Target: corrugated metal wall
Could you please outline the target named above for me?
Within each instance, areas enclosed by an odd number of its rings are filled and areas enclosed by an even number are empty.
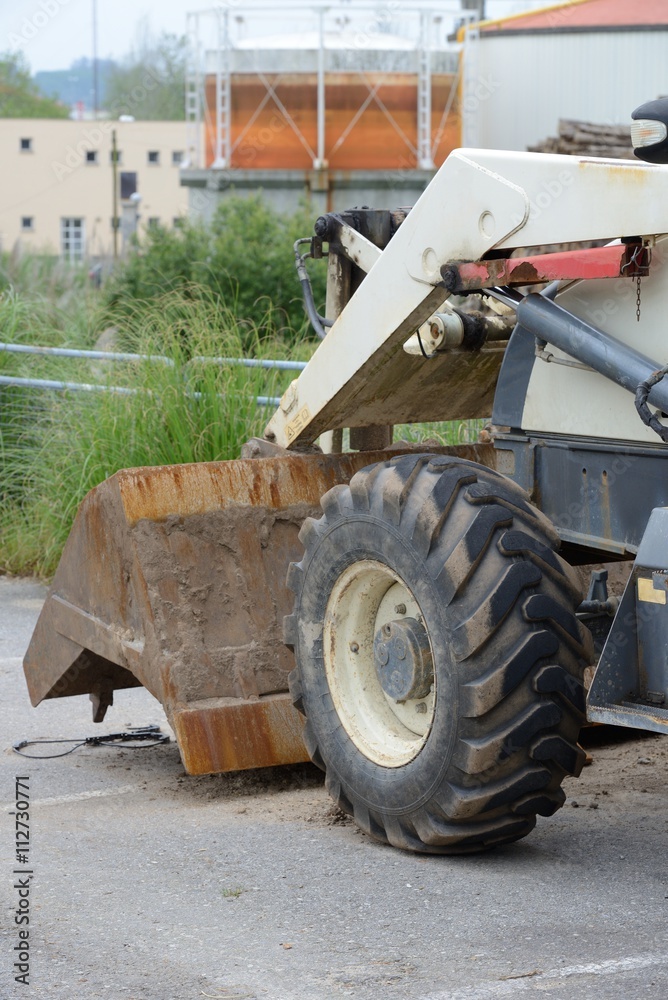
[[[645,101],[668,95],[668,30],[635,30],[567,33],[526,33],[489,35],[467,41],[464,58],[473,72],[464,72],[465,90],[462,103],[463,145],[475,147],[522,150],[556,133],[559,118],[575,118],[599,123],[628,124],[632,110]]]

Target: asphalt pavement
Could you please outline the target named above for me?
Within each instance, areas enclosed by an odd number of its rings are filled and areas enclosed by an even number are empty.
[[[579,780],[567,782],[568,804],[521,843],[473,858],[421,857],[376,844],[333,810],[319,771],[309,765],[202,778],[186,777],[174,742],[149,749],[86,747],[54,760],[24,760],[11,747],[21,739],[84,737],[149,724],[166,726],[161,707],[143,688],[119,692],[103,724],[93,725],[87,697],[56,699],[31,708],[20,664],[46,590],[34,582],[0,578],[0,905],[0,997],[129,1000],[317,1000],[352,997],[362,1000],[491,1000],[549,996],[563,1000],[668,997],[668,745],[663,738],[601,730],[587,737],[594,760]],[[27,811],[30,841],[17,837],[19,816]],[[29,924],[16,923],[28,910]]]

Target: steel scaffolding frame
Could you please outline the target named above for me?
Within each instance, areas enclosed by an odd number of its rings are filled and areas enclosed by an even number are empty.
[[[314,171],[326,168],[326,56],[325,30],[327,15],[334,13],[330,0],[284,0],[280,8],[283,16],[293,15],[302,24],[307,14],[317,23],[317,137],[315,150],[311,145],[277,95],[276,90],[282,74],[257,73],[267,92],[233,144],[231,134],[232,86],[232,63],[233,47],[230,29],[230,15],[232,6],[236,19],[261,14],[276,15],[276,7],[265,0],[244,0],[240,4],[223,1],[214,7],[187,14],[188,59],[186,81],[187,157],[183,167],[203,167],[202,125],[208,113],[204,90],[207,74],[203,37],[216,39],[215,60],[214,158],[210,168],[218,170],[229,169],[234,150],[269,100],[273,102],[308,152]],[[417,72],[417,141],[416,145],[397,122],[378,94],[380,84],[372,85],[363,71],[357,71],[369,92],[339,136],[331,144],[332,152],[340,147],[369,105],[374,102],[405,142],[420,169],[434,169],[434,155],[439,141],[432,136],[432,43],[435,24],[447,14],[466,20],[473,17],[462,12],[459,0],[400,0],[386,0],[384,7],[378,3],[362,2],[342,9],[348,14],[368,14],[372,19],[366,35],[381,34],[383,20],[411,18],[418,28],[416,40]],[[457,80],[447,102],[447,112],[452,105]],[[438,128],[442,135],[444,119]]]

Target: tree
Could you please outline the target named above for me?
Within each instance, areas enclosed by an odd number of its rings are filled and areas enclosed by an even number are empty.
[[[306,205],[288,215],[278,213],[258,194],[246,197],[229,194],[219,205],[210,224],[185,219],[178,229],[156,227],[148,230],[106,287],[106,299],[110,322],[117,322],[120,315],[138,316],[138,310],[148,307],[168,291],[179,290],[185,297],[213,293],[240,322],[239,329],[251,333],[271,310],[274,321],[288,342],[300,337],[308,328],[299,282],[295,271],[293,245],[296,239],[312,231],[313,213]],[[324,310],[326,269],[322,263],[308,265],[317,307]]]
[[[107,79],[111,69],[116,65],[113,60],[98,58],[96,64],[89,57],[82,57],[73,61],[68,69],[39,71],[34,74],[34,80],[43,93],[49,94],[70,108],[80,104],[92,111],[94,86],[94,72],[97,67],[98,91],[98,107],[106,108]]]
[[[136,48],[118,65],[111,69],[108,77],[105,102],[108,110],[114,117],[124,113],[140,120],[182,120],[185,116],[185,74],[187,41],[185,37],[164,33],[156,39],[146,31]]]
[[[26,58],[22,53],[9,52],[0,54],[0,118],[66,118],[70,115],[68,108],[51,98],[44,95],[32,79]]]

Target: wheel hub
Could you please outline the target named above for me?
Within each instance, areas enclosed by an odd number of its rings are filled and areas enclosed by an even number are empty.
[[[428,695],[433,681],[433,666],[430,645],[427,633],[422,623],[413,618],[407,618],[386,623],[377,632],[374,639],[374,659],[377,676],[383,690],[387,696],[399,702],[424,698]]]
[[[343,570],[333,586],[327,604],[323,626],[323,655],[326,675],[334,706],[343,727],[353,743],[373,762],[384,767],[402,767],[414,759],[425,745],[432,727],[435,713],[437,680],[431,664],[430,642],[420,606],[412,592],[386,564],[373,560],[362,559],[353,562]],[[418,698],[414,692],[425,692]]]

